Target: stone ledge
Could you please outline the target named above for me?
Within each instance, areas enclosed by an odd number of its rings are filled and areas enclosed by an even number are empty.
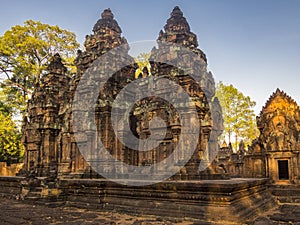
[[[269,209],[277,205],[267,188],[268,179],[245,179],[188,181],[165,181],[161,183],[145,186],[131,186],[121,185],[105,179],[62,179],[57,182],[58,196],[53,197],[34,194],[34,202],[38,204],[67,205],[82,208],[91,208],[103,211],[109,210],[113,210],[134,215],[138,214],[143,215],[150,215],[161,216],[165,218],[178,218],[182,219],[189,218],[199,221],[224,221],[236,223],[244,222]],[[25,178],[17,177],[0,177],[0,195],[12,197],[20,193],[21,182]],[[56,200],[59,204],[55,204]]]
[[[65,195],[65,200],[68,205],[91,208],[100,208],[103,210],[115,210],[130,214],[148,214],[166,217],[183,218],[192,218],[204,221],[223,221],[238,222],[245,221],[252,218],[256,215],[267,210],[275,205],[274,200],[271,195],[267,190],[268,179],[238,179],[224,180],[178,181],[167,181],[152,185],[135,187],[122,185],[102,179],[83,179],[77,180],[73,179],[67,180],[68,179],[60,180],[60,187]]]

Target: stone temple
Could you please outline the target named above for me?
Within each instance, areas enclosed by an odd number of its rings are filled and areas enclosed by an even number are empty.
[[[294,100],[284,92],[277,89],[270,97],[257,119],[257,124],[260,134],[258,138],[254,140],[252,146],[250,146],[248,155],[245,156],[244,161],[245,177],[269,177],[274,182],[278,184],[300,184],[300,159],[299,155],[300,147],[300,108]]]
[[[152,49],[148,67],[144,68],[142,76],[134,77],[138,66],[129,54],[129,45],[122,35],[122,31],[110,9],[105,9],[93,28],[93,33],[86,36],[84,51],[79,51],[75,62],[78,72],[70,76],[59,54],[55,54],[48,66],[48,73],[44,75],[28,103],[28,114],[23,126],[23,142],[26,149],[23,168],[17,177],[0,177],[0,194],[37,202],[51,202],[79,207],[118,211],[136,214],[148,214],[178,218],[194,218],[201,222],[213,221],[242,223],[275,206],[275,201],[268,189],[266,176],[273,176],[276,180],[288,177],[293,180],[298,180],[296,169],[298,146],[292,145],[294,139],[298,140],[298,122],[299,113],[293,113],[292,109],[298,109],[291,99],[281,92],[276,93],[263,110],[258,120],[261,134],[253,146],[252,154],[239,161],[239,174],[245,175],[245,168],[249,167],[250,179],[230,179],[226,170],[226,165],[218,166],[218,138],[223,132],[222,111],[218,100],[215,96],[215,83],[212,73],[207,70],[207,57],[198,47],[198,41],[179,7],[175,7],[165,25],[159,33],[156,46]],[[280,172],[279,178],[269,165],[277,166]],[[167,169],[174,169],[171,176],[164,176]],[[292,111],[282,116],[282,110]],[[158,178],[165,177],[157,182],[150,182]],[[144,96],[146,90],[150,90],[150,94]],[[287,150],[281,152],[272,147]],[[112,76],[105,77],[107,70]],[[282,108],[275,109],[282,102]],[[117,101],[122,94],[122,101]],[[291,103],[287,110],[286,103]],[[126,114],[126,121],[122,120]],[[131,102],[135,103],[129,108]]]
[[[229,173],[231,177],[260,178],[267,177],[275,185],[299,185],[300,171],[299,167],[300,163],[299,153],[300,147],[300,121],[299,117],[300,113],[300,109],[296,101],[284,92],[279,89],[277,89],[269,98],[256,119],[259,134],[257,138],[253,140],[247,151],[245,149],[243,142],[240,143],[239,149],[235,154],[232,150],[232,147],[224,142],[219,150],[218,157],[218,164],[223,166],[224,169]]]
[[[98,177],[77,147],[95,148],[95,137],[91,137],[87,132],[88,128],[80,132],[80,137],[74,138],[72,119],[72,103],[75,92],[79,81],[84,79],[83,74],[94,64],[96,59],[113,49],[122,46],[122,52],[115,56],[121,61],[126,61],[127,66],[116,72],[99,93],[95,108],[96,129],[104,146],[113,157],[126,163],[137,166],[153,165],[164,160],[172,153],[174,146],[179,145],[180,129],[180,120],[173,107],[162,99],[165,97],[176,98],[172,93],[174,89],[167,85],[158,87],[154,89],[162,93],[161,98],[150,97],[137,101],[130,117],[130,127],[135,136],[140,139],[148,139],[150,132],[149,123],[155,116],[163,119],[167,127],[166,135],[161,144],[157,147],[148,151],[139,152],[129,148],[120,142],[114,133],[111,122],[111,110],[113,102],[118,94],[126,85],[135,80],[134,74],[137,67],[132,57],[128,55],[129,48],[120,28],[110,9],[106,9],[93,28],[93,34],[87,36],[84,44],[85,51],[79,51],[76,59],[77,73],[73,78],[69,75],[58,54],[54,56],[48,67],[48,74],[43,77],[40,86],[36,88],[28,105],[28,116],[24,126],[24,142],[26,150],[24,170],[30,171],[30,161],[39,176],[49,176],[51,163],[56,165],[59,176],[76,177]],[[197,109],[200,126],[200,133],[196,150],[183,169],[178,172],[175,179],[192,179],[222,177],[224,172],[213,163],[207,170],[199,171],[200,162],[211,162],[218,147],[217,140],[222,131],[222,112],[217,98],[213,99],[215,92],[215,84],[212,74],[207,71],[207,61],[206,56],[198,47],[197,36],[190,31],[190,27],[179,8],[175,7],[166,23],[157,40],[159,48],[153,48],[150,59],[151,73],[155,79],[166,78],[178,84],[192,97]],[[176,67],[162,62],[174,62],[178,57],[179,51],[170,50],[174,46],[163,46],[163,43],[168,43],[183,47],[195,54],[193,60],[182,57],[180,64],[189,68],[188,74]],[[151,82],[146,81],[136,88],[143,90],[151,87]],[[179,163],[185,152],[181,151],[171,159]],[[103,164],[96,162],[99,170],[111,170]],[[133,92],[128,94],[127,99],[138,98],[138,94]],[[163,171],[166,165],[161,165],[154,167],[155,171]],[[130,171],[124,171],[120,168],[115,168],[119,174],[130,174]],[[185,113],[181,120],[189,120],[190,111]],[[90,86],[87,80],[86,88],[79,91],[88,93]],[[127,129],[122,130],[121,125],[118,125],[118,133],[127,133]],[[195,74],[198,84],[190,75]],[[83,104],[80,110],[84,113],[89,113],[81,109],[86,108]],[[122,108],[118,106],[118,112],[123,113]],[[161,127],[156,127],[156,132],[160,132]],[[189,145],[191,141],[186,140],[185,145]],[[112,70],[117,65],[110,65]],[[85,98],[84,93],[79,98]]]

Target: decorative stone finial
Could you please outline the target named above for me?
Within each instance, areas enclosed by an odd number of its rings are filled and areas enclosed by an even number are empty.
[[[115,21],[114,16],[110,9],[108,8],[103,11],[101,15],[101,19],[98,20],[93,29],[93,30],[95,33],[102,32],[101,30],[103,29],[107,29],[107,28],[116,32],[120,34],[122,33],[121,29],[118,24],[116,20]]]
[[[282,92],[278,87],[275,92],[275,93],[280,94]]]
[[[164,27],[164,31],[160,31],[158,39],[158,41],[173,43],[175,43],[184,46],[188,48],[195,49],[198,47],[197,36],[193,33],[191,32],[190,27],[185,17],[184,17],[182,12],[178,6],[175,6],[173,10],[170,15],[170,17],[167,21],[165,26]],[[200,50],[196,50],[201,54],[201,58],[206,62],[206,57],[204,53]]]
[[[190,28],[188,23],[185,17],[183,17],[183,13],[182,12],[178,6],[175,6],[173,10],[170,15],[172,16],[167,20],[167,23],[164,28],[166,32],[174,32],[176,33],[181,32],[185,32],[189,33],[190,32]]]
[[[58,62],[60,62],[60,64],[62,60],[59,53],[55,53],[53,57],[53,61]]]
[[[51,62],[49,64],[47,68],[50,74],[51,73],[62,74],[66,72],[67,70],[67,68],[63,65],[62,60],[59,54],[57,52],[53,57]]]
[[[183,12],[180,10],[179,6],[175,6],[173,10],[170,15],[172,16],[170,17],[182,17],[183,16]]]
[[[111,11],[109,7],[108,9],[106,9],[102,12],[101,17],[103,19],[113,19],[114,17],[113,13]]]

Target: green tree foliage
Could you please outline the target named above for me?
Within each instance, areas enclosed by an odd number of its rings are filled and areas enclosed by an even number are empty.
[[[20,162],[24,153],[24,148],[21,142],[22,135],[19,128],[18,127],[16,121],[13,120],[12,111],[13,111],[13,107],[7,102],[6,101],[6,97],[2,91],[0,89],[0,161],[11,162]]]
[[[222,109],[223,113],[224,125],[224,138],[233,144],[233,147],[238,148],[238,141],[243,140],[246,146],[250,144],[252,140],[256,137],[258,131],[256,125],[255,114],[253,108],[256,104],[256,102],[251,100],[250,96],[246,96],[231,84],[229,85],[224,84],[221,82],[219,82],[216,91],[216,95],[219,99]]]
[[[50,59],[55,53],[59,53],[65,60],[64,62],[71,72],[74,72],[75,67],[73,63],[76,51],[79,46],[76,40],[75,34],[59,27],[29,20],[24,22],[23,26],[18,25],[14,26],[0,37],[0,161],[5,161],[20,160],[23,154],[24,150],[21,140],[20,124],[15,120],[20,120],[24,114],[26,107],[27,101],[30,97],[35,86],[40,85],[40,78],[47,72],[45,71]]]
[[[2,113],[0,113],[0,161],[10,162],[14,162],[21,161],[22,157],[24,153],[24,148],[21,142],[21,138],[22,136],[16,124],[12,119],[11,115],[6,116]]]
[[[134,59],[138,66],[137,70],[135,72],[135,78],[137,78],[142,74],[143,76],[143,72],[144,68],[147,68],[149,75],[150,75],[151,66],[149,62],[149,58],[151,55],[151,53],[141,53],[136,57]]]
[[[69,31],[61,29],[57,26],[53,26],[39,22],[29,20],[24,22],[24,26],[17,25],[5,32],[3,36],[0,37],[0,65],[1,85],[2,89],[7,95],[7,100],[14,104],[14,107],[19,107],[18,109],[22,111],[26,106],[26,101],[30,98],[34,86],[39,84],[41,78],[50,59],[55,53],[59,53],[66,61],[65,63],[72,69],[71,63],[75,57],[75,52],[79,45],[76,40],[75,34]]]
[[[18,162],[22,161],[22,159],[24,152],[24,147],[21,142],[22,135],[20,131],[20,127],[13,115],[15,114],[14,103],[10,103],[6,94],[0,88],[0,161],[11,162]]]

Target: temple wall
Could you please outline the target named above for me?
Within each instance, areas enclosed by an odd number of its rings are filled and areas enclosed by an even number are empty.
[[[8,166],[6,162],[0,162],[0,176],[14,176],[22,169],[23,165],[23,163],[18,163],[9,165]]]
[[[257,126],[260,132],[259,136],[254,140],[248,150],[247,154],[244,158],[245,169],[244,177],[268,177],[276,184],[300,184],[300,175],[299,166],[300,158],[299,154],[300,148],[300,142],[299,138],[300,132],[300,123],[299,121],[300,109],[296,102],[291,97],[281,90],[277,89],[270,97],[257,118]]]
[[[129,91],[120,104],[114,107],[117,112],[115,121],[121,120],[124,112],[123,105],[135,101],[139,107],[134,108],[132,112],[131,131],[140,139],[147,139],[151,133],[147,123],[156,116],[164,120],[168,128],[166,136],[161,145],[146,153],[133,150],[140,148],[139,143],[135,143],[136,147],[129,147],[121,143],[115,135],[111,122],[113,103],[120,92],[126,86],[134,81],[137,64],[129,54],[129,47],[120,27],[110,9],[105,9],[93,29],[93,33],[86,36],[84,52],[79,50],[75,63],[77,70],[75,76],[70,75],[59,54],[54,55],[47,68],[48,73],[41,78],[41,85],[37,86],[28,104],[28,118],[24,123],[24,144],[26,149],[23,175],[30,171],[30,163],[40,178],[49,176],[51,162],[56,161],[57,168],[59,177],[92,177],[91,167],[97,163],[100,171],[105,173],[117,170],[126,175],[122,168],[114,168],[104,163],[99,163],[105,156],[99,155],[98,146],[96,139],[99,138],[107,152],[116,159],[120,160],[130,165],[142,166],[155,164],[166,159],[173,151],[179,140],[181,126],[175,109],[156,98],[151,99],[147,102],[133,100],[138,94],[133,90]],[[207,60],[205,55],[198,47],[197,36],[192,32],[188,23],[179,7],[175,7],[165,25],[158,38],[158,48],[152,48],[149,60],[149,69],[143,78],[151,74],[158,79],[166,78],[181,86],[181,90],[161,82],[158,87],[154,87],[152,82],[136,87],[140,90],[154,90],[161,94],[162,98],[176,99],[177,93],[184,91],[191,97],[195,107],[189,108],[184,104],[186,100],[178,99],[178,106],[186,108],[182,120],[186,121],[187,126],[199,123],[200,135],[194,131],[190,133],[199,135],[198,141],[192,139],[193,135],[185,138],[183,149],[188,149],[196,142],[196,147],[184,169],[181,171],[182,175],[198,179],[201,171],[206,178],[211,174],[219,174],[222,178],[223,172],[214,164],[209,165],[216,155],[210,153],[217,151],[217,140],[223,129],[220,104],[216,99],[212,101],[215,91],[215,83],[212,73],[207,70]],[[91,87],[95,87],[94,92],[100,95],[92,97],[96,100],[94,109],[96,127],[85,121],[85,117],[89,114]],[[120,66],[125,67],[116,72],[107,80],[103,74],[104,68],[113,71]],[[174,158],[175,163],[181,163],[182,158],[186,155],[185,150],[181,150]],[[196,122],[190,118],[193,110],[197,111],[198,121]],[[127,137],[128,130],[124,129],[117,130],[123,137]],[[156,172],[164,172],[166,164],[155,168]],[[114,60],[107,64],[105,59],[114,55]],[[122,51],[115,53],[111,50],[121,46]],[[106,81],[102,90],[96,84]],[[165,126],[154,128],[161,133]],[[77,113],[81,113],[75,121],[71,119]],[[200,171],[199,166],[201,161],[204,168]],[[165,61],[169,66],[162,65],[160,61]],[[84,151],[90,153],[94,158],[90,158]],[[165,42],[170,44],[165,46],[160,42]],[[178,61],[179,55],[185,55]],[[98,138],[92,135],[97,132]],[[181,46],[175,48],[171,44]],[[179,62],[173,66],[174,60]],[[181,67],[188,67],[183,71]]]
[[[21,181],[25,178],[20,177],[10,176],[0,176],[0,195],[1,197],[16,198],[17,195],[20,194],[21,190]]]
[[[250,178],[260,178],[265,177],[265,169],[266,171],[264,160],[261,156],[262,155],[246,155],[243,160],[244,163],[243,168],[243,177]]]
[[[67,205],[78,207],[102,209],[107,210],[115,210],[126,213],[133,214],[144,214],[176,218],[193,218],[205,221],[224,221],[241,222],[251,218],[274,205],[273,199],[267,189],[266,183],[269,179],[234,179],[230,181],[193,181],[185,182],[167,181],[153,185],[137,187],[129,186],[123,186],[110,181],[98,180],[84,180],[61,180],[60,187],[64,190],[65,200]],[[251,207],[259,204],[261,207]]]
[[[42,190],[40,194],[32,195],[30,199],[19,194],[24,192],[22,188],[24,183],[26,183],[26,179],[18,177],[0,177],[0,196],[12,198],[18,198],[38,204],[42,204],[51,201],[54,205],[56,201],[61,205],[71,206],[81,208],[101,209],[101,211],[114,211],[136,215],[141,215],[145,214],[165,217],[177,218],[182,220],[189,218],[197,219],[198,222],[205,222],[216,221],[223,224],[230,222],[239,223],[245,222],[268,210],[276,205],[273,198],[268,190],[268,179],[240,179],[209,181],[191,181],[187,182],[169,181],[155,184],[136,187],[134,186],[124,186],[111,181],[100,179],[61,179],[54,188],[37,188],[34,190]]]
[[[278,152],[273,152],[268,154],[267,161],[267,176],[271,178],[274,182],[279,183],[296,183],[299,175],[299,170],[298,172],[299,166],[299,155],[297,152],[296,154],[290,151],[276,151]],[[279,161],[287,161],[287,166],[288,178],[286,179],[280,179],[279,174]]]

